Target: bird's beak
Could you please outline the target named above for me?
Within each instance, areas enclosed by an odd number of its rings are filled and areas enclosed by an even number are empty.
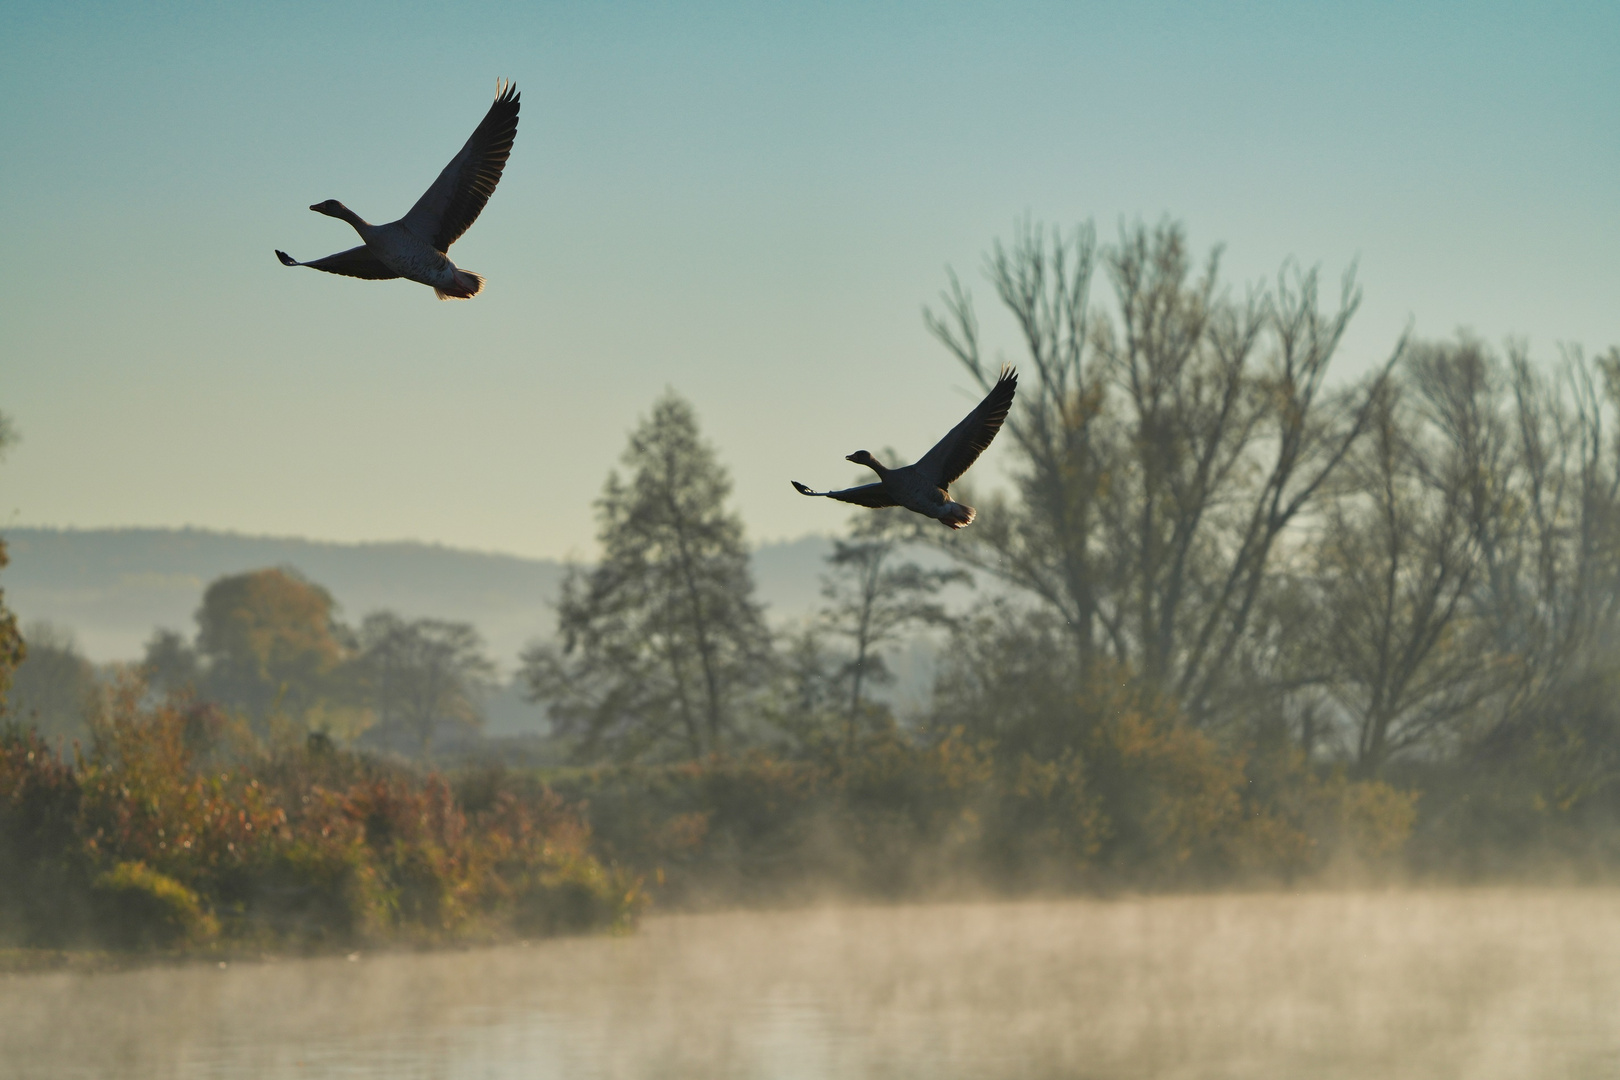
[[[853,462],[855,461],[855,454],[851,454],[846,456],[846,460]]]
[[[310,211],[320,211],[320,204],[314,204],[309,206]]]

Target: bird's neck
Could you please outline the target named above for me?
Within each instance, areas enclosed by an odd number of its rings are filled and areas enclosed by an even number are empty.
[[[881,462],[874,458],[870,458],[866,463],[880,478],[886,479],[889,471]]]
[[[329,214],[342,219],[358,230],[368,229],[371,225],[353,211],[345,206]]]

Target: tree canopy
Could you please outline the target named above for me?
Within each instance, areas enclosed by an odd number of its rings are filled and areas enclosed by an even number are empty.
[[[297,717],[336,691],[335,676],[350,653],[335,619],[332,595],[289,569],[267,569],[219,578],[208,587],[197,615],[196,649],[205,664],[203,690],[211,698],[263,721],[273,710]]]
[[[480,634],[470,624],[434,619],[406,620],[391,612],[383,611],[367,615],[359,630],[359,672],[363,698],[372,706],[383,729],[401,728],[418,740],[424,758],[429,756],[436,729],[442,724],[476,726],[483,721],[483,698],[493,680],[495,667],[485,654]]]
[[[27,658],[15,669],[8,698],[9,710],[16,718],[32,725],[45,735],[52,737],[80,737],[88,732],[87,722],[97,711],[99,686],[94,665],[81,654],[71,633],[47,623],[35,622],[25,627],[24,638],[27,645]]]

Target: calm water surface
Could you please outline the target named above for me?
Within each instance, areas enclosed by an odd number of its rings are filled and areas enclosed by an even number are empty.
[[[479,951],[188,967],[109,974],[0,976],[0,1075],[8,1077],[273,1078],[799,1078],[1620,1077],[1620,890],[1563,890],[1277,895],[822,909],[652,918],[634,938],[565,940]]]

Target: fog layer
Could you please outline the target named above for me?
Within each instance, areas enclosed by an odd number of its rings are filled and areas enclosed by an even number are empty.
[[[117,1075],[131,1077],[980,1077],[1506,1077],[1595,1075],[1611,1066],[1620,1024],[1620,895],[1613,890],[1338,893],[878,907],[654,917],[635,937],[556,940],[495,950],[182,967],[125,973],[16,975],[0,978],[0,1061],[12,1076]]]

